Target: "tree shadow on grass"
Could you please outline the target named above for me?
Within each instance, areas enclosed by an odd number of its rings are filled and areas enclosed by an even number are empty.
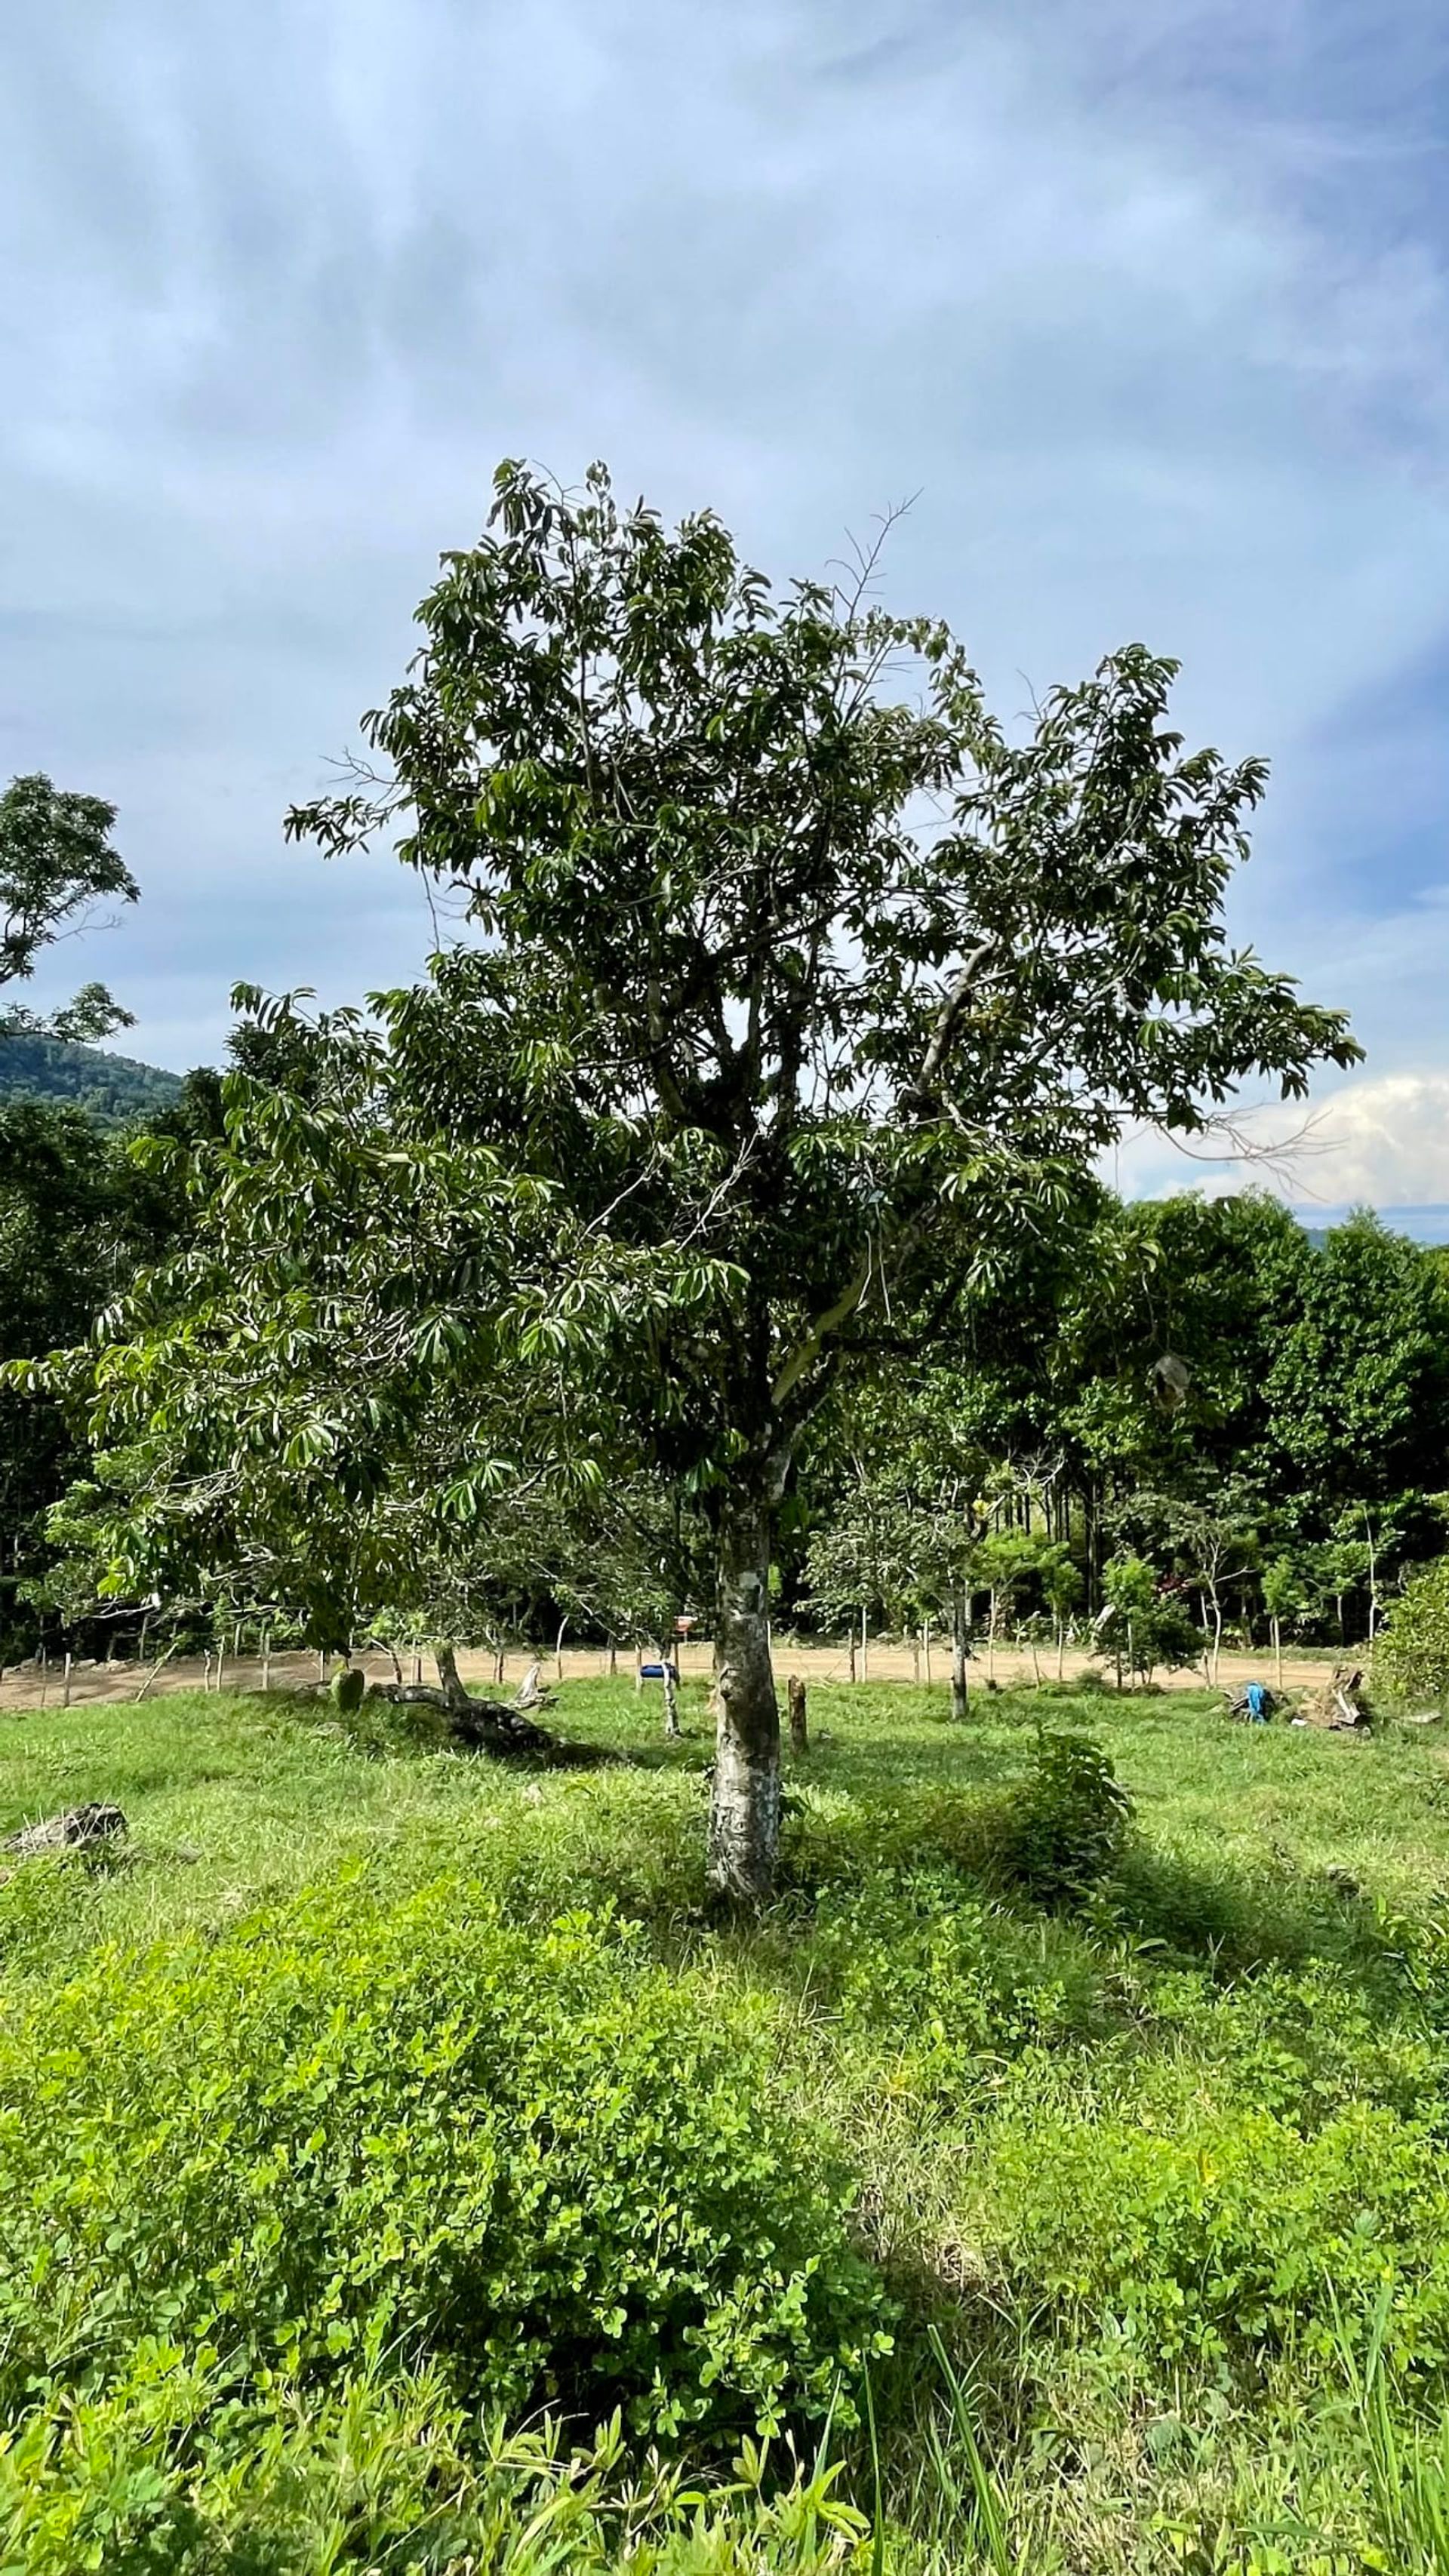
[[[1374,1910],[1347,1873],[1308,1873],[1266,1858],[1260,1863],[1225,1861],[1208,1867],[1174,1848],[1159,1848],[1139,1839],[1122,1858],[1110,1891],[1114,1916],[1136,1935],[1158,1942],[1171,1954],[1229,1980],[1267,1968],[1294,1970],[1328,1960],[1364,1987],[1388,1989],[1396,1983],[1397,1952]]]

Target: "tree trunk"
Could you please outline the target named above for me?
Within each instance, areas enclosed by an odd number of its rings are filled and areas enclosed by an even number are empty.
[[[952,1718],[960,1722],[968,1717],[969,1699],[967,1672],[967,1604],[965,1586],[959,1583],[953,1589],[952,1616],[952,1661],[951,1682]]]
[[[932,1680],[932,1661],[931,1656],[932,1622],[928,1619],[923,1623],[922,1634],[922,1647],[925,1685],[930,1688]]]
[[[809,1749],[806,1683],[800,1675],[790,1676],[788,1683],[789,1728],[792,1751],[797,1754],[807,1753]]]
[[[1057,1667],[1057,1679],[1060,1684],[1064,1679],[1065,1633],[1065,1619],[1059,1616],[1056,1623]]]
[[[862,1680],[868,1678],[869,1663],[868,1662],[869,1648],[867,1614],[866,1608],[862,1606],[861,1619],[860,1671]]]
[[[450,1707],[468,1706],[468,1695],[458,1670],[455,1647],[448,1643],[439,1643],[434,1646],[435,1660],[444,1697]]]
[[[667,1739],[678,1740],[681,1733],[678,1714],[678,1683],[677,1668],[670,1654],[661,1651],[661,1660],[665,1717],[665,1734]]]
[[[854,1684],[857,1680],[857,1648],[853,1623],[849,1634],[848,1657],[848,1676],[850,1683]]]
[[[1274,1614],[1270,1620],[1275,1663],[1275,1677],[1277,1689],[1281,1692],[1283,1687],[1283,1664],[1281,1640],[1281,1623],[1278,1615]]]
[[[725,1503],[719,1535],[718,1598],[715,1644],[716,1751],[709,1830],[709,1876],[712,1887],[735,1898],[759,1903],[772,1893],[778,1848],[780,1813],[780,1725],[770,1652],[767,1614],[771,1540],[769,1510],[763,1502]]]

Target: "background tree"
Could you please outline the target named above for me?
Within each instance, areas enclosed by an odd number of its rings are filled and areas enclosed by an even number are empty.
[[[1219,1488],[1203,1488],[1179,1494],[1142,1493],[1130,1497],[1117,1517],[1125,1533],[1144,1538],[1169,1566],[1176,1585],[1198,1593],[1208,1640],[1208,1675],[1217,1681],[1224,1621],[1231,1602],[1240,1598],[1244,1584],[1259,1562],[1259,1500],[1242,1479],[1233,1479]]]
[[[383,1035],[349,1012],[320,1019],[243,994],[274,1041],[271,1081],[237,1071],[223,1083],[224,1132],[192,1143],[153,1139],[148,1159],[186,1174],[195,1221],[175,1256],[121,1297],[102,1337],[23,1377],[66,1398],[97,1454],[96,1544],[111,1592],[271,1605],[300,1620],[318,1646],[343,1649],[385,1612],[434,1640],[449,1671],[461,1612],[482,1623],[482,1571],[518,1561],[517,1515],[531,1502],[543,1514],[602,1488],[608,1415],[589,1365],[628,1305],[634,1332],[671,1296],[712,1293],[710,1266],[695,1261],[686,1283],[574,1225],[547,1185],[508,1172],[488,1149],[437,1136],[412,1116]]]
[[[1390,1700],[1400,1705],[1419,1697],[1443,1708],[1449,1705],[1449,1555],[1420,1570],[1406,1585],[1401,1597],[1391,1606],[1373,1658],[1373,1680]]]
[[[1025,1533],[1007,1528],[983,1537],[972,1554],[970,1571],[972,1584],[988,1594],[988,1680],[995,1678],[995,1654],[1003,1613],[1010,1617],[1018,1602],[1040,1570],[1041,1541]]]
[[[109,839],[116,820],[115,808],[101,799],[55,788],[47,776],[38,773],[14,778],[0,796],[0,987],[31,979],[43,950],[86,925],[98,904],[107,899],[136,902],[139,889]],[[0,1014],[0,1029],[89,1041],[133,1023],[101,984],[85,985],[70,1005],[45,1019],[17,1007]]]
[[[1142,1682],[1150,1681],[1153,1671],[1162,1663],[1184,1669],[1203,1657],[1206,1642],[1177,1601],[1163,1593],[1156,1570],[1145,1559],[1129,1553],[1118,1553],[1102,1570],[1105,1605],[1097,1623],[1101,1649],[1114,1660],[1118,1690],[1123,1686],[1124,1669]]]
[[[417,1080],[556,1182],[580,1220],[632,1244],[697,1244],[725,1267],[707,1331],[661,1324],[638,1359],[640,1440],[661,1426],[716,1519],[718,1742],[709,1830],[716,1884],[757,1897],[772,1885],[779,1821],[779,1722],[767,1634],[773,1524],[802,1431],[836,1377],[933,1281],[987,1271],[1011,1242],[1059,1224],[1124,1117],[1195,1130],[1246,1076],[1301,1094],[1314,1062],[1355,1060],[1345,1023],[1226,942],[1221,905],[1265,772],[1184,748],[1166,713],[1174,666],[1134,647],[1046,701],[1027,741],[1008,741],[946,629],[869,606],[872,565],[846,590],[805,582],[777,600],[708,513],[669,533],[646,506],[620,510],[601,467],[575,496],[510,462],[484,539],[452,556],[419,613],[423,642],[409,675],[364,729],[384,773],[292,814],[291,829],[338,853],[402,823],[401,857],[463,891],[487,947],[443,962],[431,992],[394,1006],[394,1032],[416,1035]],[[460,1065],[449,1038],[468,1002],[481,1015],[480,1046]]]
[[[1283,1683],[1282,1627],[1284,1619],[1299,1616],[1305,1607],[1307,1598],[1301,1569],[1292,1557],[1278,1555],[1264,1566],[1260,1578],[1263,1601],[1270,1623],[1270,1633],[1275,1662],[1275,1680],[1280,1690]]]
[[[176,1249],[186,1226],[185,1194],[165,1176],[141,1169],[120,1140],[77,1110],[17,1102],[0,1105],[0,1360],[31,1359],[79,1339],[143,1268]],[[0,1652],[11,1658],[34,1643],[35,1624],[28,1603],[52,1556],[44,1528],[46,1515],[71,1480],[86,1471],[86,1449],[76,1423],[53,1397],[39,1401],[0,1386]],[[217,1114],[214,1080],[191,1076],[175,1109],[161,1113],[157,1127],[176,1139],[205,1128]]]
[[[1043,1550],[1040,1571],[1043,1594],[1053,1621],[1058,1681],[1063,1680],[1067,1626],[1083,1595],[1083,1581],[1080,1571],[1072,1561],[1065,1546],[1058,1543]]]

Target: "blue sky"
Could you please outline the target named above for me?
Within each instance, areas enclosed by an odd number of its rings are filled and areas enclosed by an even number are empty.
[[[670,511],[712,502],[770,571],[814,570],[884,505],[918,494],[887,558],[892,603],[951,617],[1005,713],[1134,636],[1184,659],[1183,722],[1231,752],[1267,752],[1275,779],[1235,918],[1318,998],[1350,1004],[1370,1056],[1361,1078],[1324,1087],[1318,1145],[1296,1193],[1391,1202],[1449,1199],[1449,737],[1449,13],[1425,0],[1045,0],[698,0],[190,0],[10,0],[0,38],[0,253],[7,285],[0,616],[0,775],[30,767],[113,797],[144,902],[117,930],[64,952],[39,999],[101,971],[139,1014],[134,1050],[174,1066],[217,1055],[235,976],[347,997],[412,970],[429,942],[420,888],[386,859],[342,871],[283,848],[279,822],[398,673],[436,552],[477,534],[496,458],[522,451],[571,477],[596,453]],[[1154,1187],[1184,1175],[1174,1154],[1147,1138],[1125,1148],[1123,1180]]]

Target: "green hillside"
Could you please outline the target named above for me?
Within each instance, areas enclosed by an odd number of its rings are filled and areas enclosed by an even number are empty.
[[[0,1104],[16,1100],[40,1100],[66,1103],[83,1109],[102,1122],[120,1124],[172,1107],[182,1092],[181,1076],[98,1048],[42,1035],[17,1034],[0,1038]]]

